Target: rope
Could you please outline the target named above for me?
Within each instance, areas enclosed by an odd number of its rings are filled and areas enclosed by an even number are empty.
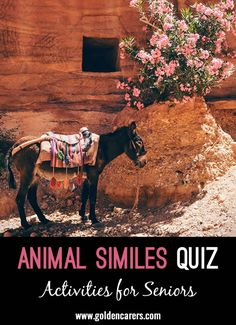
[[[25,142],[20,145],[19,145],[12,150],[12,156],[13,156],[20,151],[25,148],[30,146],[34,144],[40,143],[44,141],[48,141],[52,138],[51,137],[45,136],[46,137],[42,137],[38,138],[28,141]]]
[[[140,181],[140,172],[138,169],[137,174],[136,184],[137,188],[136,186],[136,191],[134,203],[132,208],[130,212],[131,213],[138,208],[139,201],[140,187],[141,186]]]

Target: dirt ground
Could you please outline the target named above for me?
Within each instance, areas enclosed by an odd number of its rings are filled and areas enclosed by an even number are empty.
[[[82,223],[78,212],[80,203],[78,194],[74,203],[73,200],[67,199],[67,203],[50,195],[44,195],[42,205],[47,216],[52,222],[47,226],[43,226],[38,223],[38,220],[28,206],[27,211],[32,226],[29,231],[24,231],[20,226],[19,218],[14,215],[0,220],[0,236],[12,236],[72,237],[118,237],[122,236],[126,237],[163,236],[236,236],[236,166],[233,166],[225,175],[210,183],[204,188],[203,192],[189,202],[171,204],[159,209],[150,209],[139,207],[135,212],[118,206],[114,206],[107,198],[100,194],[98,202],[97,211],[98,218],[102,223],[100,227],[96,226],[91,226],[89,222]]]

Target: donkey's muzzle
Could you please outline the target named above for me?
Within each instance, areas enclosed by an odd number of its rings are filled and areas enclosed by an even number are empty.
[[[147,158],[146,154],[141,156],[135,161],[135,166],[140,167],[138,168],[143,168],[147,163]]]

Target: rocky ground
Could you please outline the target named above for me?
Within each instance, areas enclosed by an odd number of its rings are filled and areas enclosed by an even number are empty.
[[[149,209],[140,207],[134,211],[113,205],[106,197],[99,195],[97,210],[98,217],[102,223],[100,226],[91,226],[89,222],[85,223],[80,222],[80,217],[78,211],[80,203],[78,194],[68,197],[65,201],[52,195],[45,195],[42,197],[45,214],[52,221],[47,227],[39,224],[36,217],[28,206],[27,210],[32,228],[25,232],[20,226],[19,218],[12,215],[8,218],[1,218],[0,223],[0,236],[20,236],[65,237],[79,237],[130,236],[134,237],[157,236],[236,236],[236,166],[233,166],[225,175],[210,183],[206,186],[201,194],[184,204],[180,202],[175,204],[169,205],[159,209]]]

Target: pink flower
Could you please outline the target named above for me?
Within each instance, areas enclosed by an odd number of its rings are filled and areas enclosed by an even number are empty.
[[[170,45],[170,42],[168,36],[165,34],[161,35],[153,34],[150,40],[151,47],[152,46],[156,46],[160,51],[163,47],[164,48]]]
[[[222,68],[223,62],[221,59],[215,58],[211,61],[211,62],[209,66],[208,67],[208,71],[210,74],[211,75],[219,75],[219,70]]]
[[[156,61],[159,61],[159,59],[161,56],[161,51],[158,49],[154,49],[156,50],[152,50],[151,53],[152,58]]]
[[[150,40],[150,42],[151,46],[155,46],[157,43],[158,39],[158,35],[154,34],[153,34]]]
[[[160,49],[164,48],[170,45],[170,43],[169,39],[167,35],[162,35],[157,42],[157,47]]]
[[[221,32],[217,33],[217,38],[221,40],[224,40],[226,35],[227,34],[223,31],[219,31]]]
[[[234,1],[232,0],[226,0],[226,5],[228,10],[229,9],[233,10],[234,8]]]
[[[215,53],[219,54],[220,52],[221,54],[222,48],[222,43],[221,39],[217,39],[219,40],[215,41],[216,48]]]
[[[142,63],[145,64],[145,63],[149,62],[151,56],[150,55],[150,54],[143,50],[140,50],[137,55],[137,57],[141,59]]]
[[[208,37],[204,36],[203,35],[202,40],[204,43],[211,41],[210,40]]]
[[[129,84],[132,80],[132,79],[130,76],[127,80]]]
[[[187,31],[188,27],[185,21],[184,20],[180,20],[178,23],[178,26],[179,28],[182,32]]]
[[[190,60],[187,60],[187,66],[193,67],[194,65],[194,61],[192,59],[188,59]]]
[[[169,14],[173,13],[173,4],[172,4],[165,0],[153,0],[155,1],[150,1],[150,6],[149,4],[150,10],[151,12],[156,15],[163,16],[165,14]]]
[[[169,14],[167,15],[166,15],[164,19],[164,23],[172,23],[173,21],[173,16]]]
[[[145,78],[142,76],[139,77],[139,82],[142,83],[143,83],[143,82]]]
[[[206,9],[206,6],[201,3],[199,4],[197,4],[196,7],[196,11],[199,13],[204,14]]]
[[[144,105],[139,101],[137,104],[137,105],[138,110],[142,110],[140,109],[144,108]]]
[[[131,101],[130,95],[127,93],[125,95],[125,100],[127,101]]]
[[[188,38],[187,41],[190,46],[195,47],[198,40],[199,40],[200,36],[201,35],[194,33],[196,34],[190,33]]]
[[[215,8],[213,11],[213,16],[219,21],[223,18],[224,14],[219,8]]]
[[[200,50],[200,58],[203,59],[208,59],[210,54],[209,55],[209,51],[201,49]]]
[[[195,68],[199,69],[200,68],[203,66],[203,63],[200,59],[196,58],[194,60],[194,64]]]
[[[177,61],[172,60],[172,61],[169,62],[169,64],[164,64],[163,67],[163,72],[167,75],[165,76],[169,77],[174,74],[176,67],[179,65]],[[155,75],[157,71],[158,70],[156,70]]]
[[[144,50],[140,50],[137,55],[137,58],[141,59],[141,60],[143,64],[150,63],[153,65],[157,63],[161,58],[161,53],[159,49],[154,49],[156,50],[151,50],[151,53],[149,53]],[[152,69],[152,66],[150,66],[150,69]]]
[[[131,8],[132,7],[136,7],[138,4],[138,0],[131,0],[130,3]]]
[[[175,100],[173,100],[175,104],[177,104],[182,103],[180,101],[175,98],[173,99]]]
[[[225,2],[224,7],[226,10],[233,10],[234,8],[234,1],[232,0],[226,0],[226,4]]]
[[[221,59],[215,58],[212,60],[212,65],[214,69],[220,69],[222,67],[223,61]]]
[[[190,84],[180,84],[180,90],[183,92],[190,92],[188,93],[192,92],[192,86],[191,88]]]
[[[155,75],[158,77],[165,74],[165,72],[159,67],[158,67],[155,72]]]
[[[229,77],[234,71],[234,66],[231,62],[227,62],[225,65],[225,66],[222,73],[222,78],[225,79]]]
[[[166,31],[171,29],[172,27],[173,29],[173,24],[169,23],[165,23],[163,26],[163,29],[166,33]]]
[[[120,82],[120,80],[117,84],[117,89],[125,90],[123,89],[127,88],[127,84],[123,82]]]
[[[141,92],[138,88],[134,87],[133,90],[133,96],[135,97],[139,97],[139,96]]]
[[[190,44],[186,44],[182,46],[178,46],[176,49],[176,51],[179,55],[179,53],[184,55],[187,59],[191,54],[193,56],[197,54],[196,49],[194,49]]]
[[[159,87],[159,84],[163,81],[163,77],[161,76],[159,76],[154,84],[155,87]]]
[[[210,8],[206,8],[204,12],[205,15],[208,16],[212,15],[213,14],[213,10]]]
[[[189,102],[191,99],[191,97],[187,96],[183,96],[182,102],[185,103]]]

